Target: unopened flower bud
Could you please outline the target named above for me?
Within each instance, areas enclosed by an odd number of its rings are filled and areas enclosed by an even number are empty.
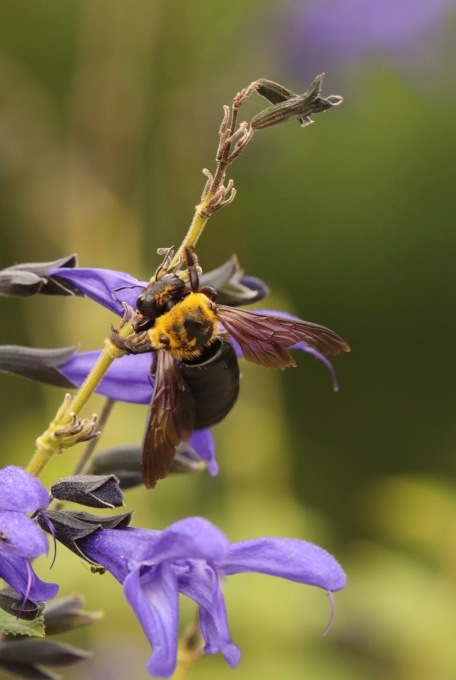
[[[97,475],[106,474],[112,474],[118,479],[120,488],[125,489],[138,485],[143,484],[143,479],[141,469],[141,448],[139,444],[128,444],[111,447],[98,451],[93,457],[91,463],[90,472]]]
[[[262,79],[256,82],[256,88],[259,93],[274,105],[255,115],[251,122],[252,129],[261,129],[292,120],[297,119],[303,127],[313,122],[309,116],[326,110],[343,102],[343,98],[337,95],[330,95],[327,99],[320,96],[324,74],[320,74],[315,79],[307,91],[301,95],[296,94],[284,87],[272,81]]]
[[[51,492],[54,498],[64,501],[70,501],[90,507],[99,508],[111,508],[123,506],[123,495],[117,478],[112,475],[76,475],[64,478],[52,485]]]
[[[45,607],[44,616],[46,635],[58,634],[79,628],[93,623],[97,621],[102,617],[102,613],[98,611],[90,612],[83,610],[84,598],[79,595],[74,595],[55,600]]]
[[[38,293],[52,295],[80,295],[76,288],[64,280],[56,280],[54,276],[49,276],[48,272],[62,267],[67,268],[75,268],[77,265],[77,259],[76,255],[72,255],[51,262],[37,263],[24,263],[6,268],[0,271],[0,295],[17,296],[30,296]]]
[[[19,639],[10,641],[0,646],[0,666],[7,662],[14,664],[26,665],[32,667],[36,664],[52,666],[65,666],[84,661],[91,656],[91,654],[68,644],[58,643],[40,639],[21,638]],[[47,677],[46,676],[29,674],[24,677]],[[24,674],[18,674],[24,676]]]
[[[239,264],[237,258],[234,254],[229,260],[219,267],[201,275],[200,280],[200,285],[205,286],[209,286],[217,290],[217,303],[232,306],[236,306],[255,303],[263,299],[270,292],[265,283],[259,278],[245,275]]]
[[[26,600],[22,595],[11,588],[8,587],[0,590],[0,608],[17,618],[31,621],[36,619],[42,612],[44,608],[44,603],[36,603],[30,600]]]
[[[92,459],[90,472],[98,475],[112,473],[119,481],[119,486],[124,490],[144,483],[141,467],[141,444],[130,444],[111,447],[97,452]],[[206,469],[206,465],[188,443],[182,443],[177,447],[176,454],[170,469],[170,473],[193,473],[200,472]]]
[[[12,345],[4,345],[0,347],[0,370],[5,372],[40,381],[55,386],[70,389],[75,385],[58,370],[59,365],[64,364],[72,358],[76,351],[77,347],[70,347],[54,349],[41,349]]]

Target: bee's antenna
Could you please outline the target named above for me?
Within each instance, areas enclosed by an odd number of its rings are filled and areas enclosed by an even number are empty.
[[[114,289],[114,292],[117,292],[126,289],[139,288],[143,288],[144,286],[140,284],[131,284],[133,285],[128,285],[119,287]]]
[[[172,259],[174,255],[174,246],[167,248],[161,248],[157,249],[157,255],[164,255],[164,259],[160,265],[157,269],[153,278],[153,280],[157,280],[167,273],[170,267]]]

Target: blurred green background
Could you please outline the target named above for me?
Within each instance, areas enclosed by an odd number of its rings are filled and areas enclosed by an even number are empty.
[[[242,364],[241,397],[228,419],[214,429],[221,475],[167,479],[153,493],[140,489],[127,494],[127,506],[135,509],[135,525],[160,528],[191,513],[207,516],[233,540],[265,535],[293,536],[318,543],[337,556],[349,576],[347,588],[336,596],[336,619],[328,637],[321,637],[330,613],[324,592],[260,576],[236,576],[225,585],[232,636],[244,653],[235,678],[317,678],[321,680],[450,680],[456,677],[456,484],[456,443],[453,353],[455,330],[456,169],[454,2],[435,1],[433,16],[427,16],[424,3],[367,1],[372,23],[353,13],[356,3],[262,2],[115,0],[3,0],[0,27],[0,265],[52,259],[77,251],[81,266],[102,266],[148,278],[158,265],[157,247],[181,243],[204,183],[202,167],[212,168],[222,105],[253,80],[264,76],[302,93],[319,71],[326,70],[323,94],[344,94],[345,103],[302,130],[295,122],[260,132],[230,172],[239,193],[234,204],[212,217],[199,249],[200,262],[207,271],[236,253],[246,271],[267,280],[272,292],[266,304],[336,329],[351,345],[352,353],[334,360],[341,388],[336,395],[323,365],[300,353],[296,369],[281,373]],[[89,609],[103,608],[107,618],[75,641],[98,652],[94,660],[65,675],[69,678],[144,678],[149,646],[110,575],[94,575],[62,548],[51,576],[62,583],[61,593],[84,592]],[[86,299],[2,299],[1,342],[51,347],[80,343],[82,349],[100,348],[113,317]],[[2,464],[27,464],[37,435],[44,430],[63,396],[56,390],[2,375]],[[140,440],[146,408],[119,404],[101,445]],[[220,657],[205,657],[188,678],[235,677]],[[49,465],[43,478],[46,483],[72,471],[77,451]],[[251,118],[265,105],[252,97],[240,117]],[[193,607],[183,602],[183,620],[191,619]],[[50,580],[43,560],[41,574]]]

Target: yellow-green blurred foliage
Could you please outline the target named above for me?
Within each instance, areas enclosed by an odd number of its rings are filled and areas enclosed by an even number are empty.
[[[454,369],[456,211],[454,197],[456,151],[454,49],[439,64],[429,52],[429,68],[420,75],[379,57],[327,72],[323,93],[345,94],[346,102],[303,130],[295,122],[258,133],[244,156],[231,169],[239,193],[234,204],[212,217],[199,249],[202,267],[210,270],[236,252],[245,270],[268,281],[273,293],[266,306],[284,309],[339,331],[352,346],[352,354],[335,359],[341,390],[334,395],[325,367],[300,353],[297,369],[280,374],[242,363],[241,397],[231,415],[214,430],[221,476],[172,477],[150,492],[138,488],[125,496],[136,526],[160,528],[192,513],[206,516],[234,540],[266,535],[290,536],[315,541],[335,554],[349,575],[347,589],[336,595],[336,619],[328,636],[321,638],[330,610],[325,592],[251,574],[229,578],[225,590],[232,634],[244,657],[234,674],[219,657],[203,658],[188,678],[363,680],[451,680],[456,678],[455,485]],[[203,167],[212,168],[222,107],[240,89],[262,76],[303,92],[318,71],[286,61],[287,36],[281,22],[300,3],[143,0],[3,0],[0,27],[0,264],[53,259],[77,251],[80,264],[123,270],[143,278],[151,275],[159,262],[155,248],[180,244],[204,184]],[[98,652],[93,661],[65,674],[67,678],[144,679],[149,646],[110,574],[94,575],[72,554],[60,547],[52,574],[64,593],[84,592],[88,609],[104,609],[105,620],[71,639]],[[2,299],[0,342],[52,347],[79,344],[82,350],[100,348],[113,316],[86,299]],[[44,430],[63,396],[59,391],[2,375],[2,463],[27,464],[37,435]],[[101,443],[107,445],[141,439],[146,407],[118,404]],[[73,451],[50,464],[43,477],[46,484],[70,472],[79,453]],[[257,113],[263,104],[251,99],[242,112],[247,119]],[[183,602],[183,620],[191,620],[193,607]],[[48,560],[40,559],[40,574],[48,578]],[[96,398],[89,411],[99,411],[103,400]]]

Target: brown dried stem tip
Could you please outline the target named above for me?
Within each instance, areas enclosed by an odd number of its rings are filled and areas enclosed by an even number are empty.
[[[309,116],[337,105],[343,101],[342,97],[335,95],[324,98],[320,97],[323,73],[314,80],[308,91],[301,95],[297,95],[281,85],[265,79],[256,80],[242,90],[234,97],[231,107],[225,106],[222,120],[219,130],[219,140],[216,156],[216,168],[213,174],[207,169],[202,170],[207,178],[200,202],[196,207],[192,222],[180,247],[172,256],[166,271],[177,270],[183,261],[186,247],[195,247],[210,216],[233,201],[237,193],[232,180],[226,181],[226,172],[228,167],[237,157],[241,155],[257,130],[266,128],[290,120],[297,119],[303,126],[313,122]],[[273,105],[258,114],[248,123],[244,121],[238,123],[239,108],[255,92],[266,98]],[[164,272],[163,264],[158,272]]]
[[[265,79],[261,79],[251,84],[250,88],[254,89],[273,104],[255,116],[251,122],[251,128],[256,129],[262,129],[291,120],[297,119],[303,127],[314,122],[309,116],[312,114],[321,112],[343,103],[343,97],[336,95],[331,95],[326,98],[320,96],[324,73],[317,76],[307,91],[301,95],[296,94],[279,84]]]
[[[223,118],[219,131],[219,142],[216,154],[217,167],[213,176],[206,168],[203,172],[209,178],[202,193],[202,201],[210,195],[212,197],[210,201],[205,207],[205,218],[209,217],[215,211],[231,202],[235,196],[235,192],[232,181],[225,186],[226,169],[243,151],[253,136],[253,129],[245,122],[237,124],[239,108],[254,90],[250,86],[240,92],[234,97],[231,108],[225,105]]]

